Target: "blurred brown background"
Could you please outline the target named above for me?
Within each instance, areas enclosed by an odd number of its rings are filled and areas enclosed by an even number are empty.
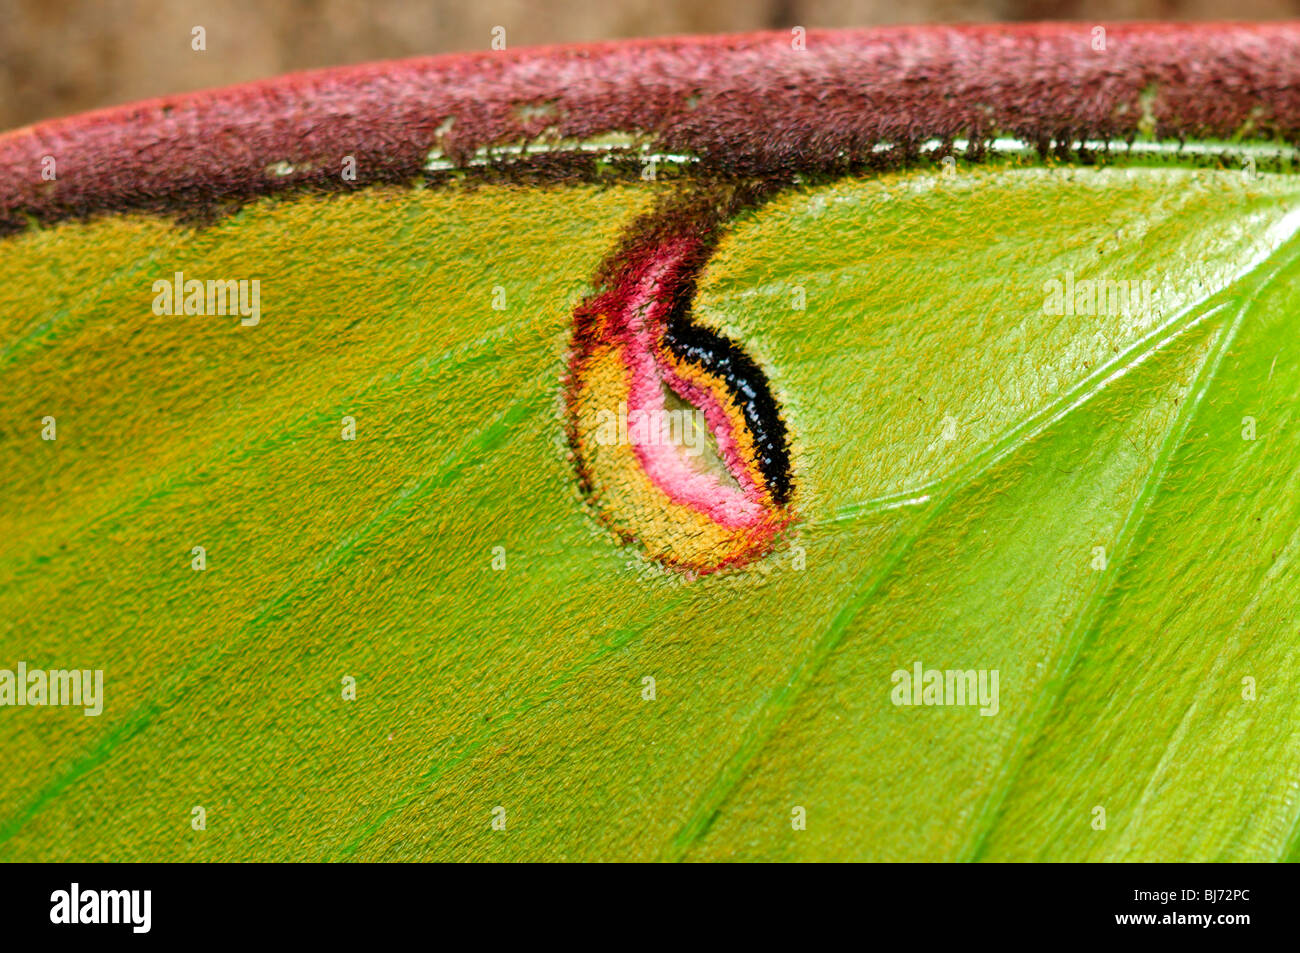
[[[1281,19],[1300,15],[1300,0],[371,0],[0,0],[0,129],[116,103],[266,77],[293,70],[441,52],[487,49],[493,27],[505,26],[508,47],[671,34],[733,32],[801,25],[810,28],[902,23],[1058,19],[1104,22],[1127,19]],[[206,31],[206,52],[191,51],[191,28],[202,25]]]

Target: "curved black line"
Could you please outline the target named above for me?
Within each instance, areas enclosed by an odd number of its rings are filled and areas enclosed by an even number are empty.
[[[663,342],[677,357],[721,378],[742,412],[753,437],[758,465],[775,503],[784,506],[789,502],[792,492],[788,438],[785,425],[765,374],[751,357],[730,339],[689,320],[690,303],[695,291],[694,279],[683,283],[666,324]]]

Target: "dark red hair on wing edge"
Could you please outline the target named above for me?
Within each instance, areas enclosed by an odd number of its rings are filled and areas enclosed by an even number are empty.
[[[880,143],[906,146],[929,139],[968,138],[978,147],[993,135],[1009,135],[1047,147],[1087,138],[1130,138],[1143,129],[1159,137],[1300,140],[1300,23],[1118,24],[1106,27],[1104,49],[1094,49],[1092,24],[899,27],[857,31],[809,31],[802,50],[794,50],[790,33],[652,40],[455,55],[310,72],[230,88],[162,98],[26,127],[0,137],[0,231],[22,228],[29,216],[43,222],[114,209],[168,209],[229,203],[295,186],[338,188],[419,178],[431,148],[460,164],[479,148],[538,139],[588,139],[612,132],[638,133],[657,151],[697,155],[703,169],[726,175],[777,175],[836,168]],[[357,180],[342,185],[339,174],[343,156],[356,157]],[[57,180],[41,180],[44,156],[56,157]],[[286,175],[270,170],[281,162],[293,167]]]

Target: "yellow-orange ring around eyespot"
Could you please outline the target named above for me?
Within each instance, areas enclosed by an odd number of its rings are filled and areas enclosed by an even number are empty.
[[[576,382],[575,430],[586,473],[591,483],[592,502],[607,524],[620,538],[638,543],[649,557],[677,567],[706,572],[741,562],[768,542],[775,526],[768,521],[753,527],[725,528],[697,508],[676,502],[646,474],[634,447],[626,443],[601,444],[596,438],[601,411],[611,411],[628,401],[630,390],[629,372],[617,345],[598,343],[582,362]]]

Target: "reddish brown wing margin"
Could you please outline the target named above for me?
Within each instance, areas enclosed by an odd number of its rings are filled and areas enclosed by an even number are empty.
[[[881,143],[905,147],[929,139],[971,139],[976,151],[993,135],[1012,136],[1051,150],[1085,138],[1129,139],[1142,129],[1163,138],[1251,138],[1295,143],[1300,136],[1300,23],[1213,25],[1118,24],[1106,26],[1105,49],[1095,49],[1093,24],[916,27],[807,33],[805,50],[795,50],[788,32],[542,48],[429,58],[302,73],[263,82],[155,100],[31,126],[0,137],[0,232],[21,229],[29,218],[44,222],[116,209],[174,210],[188,205],[229,203],[297,186],[344,188],[419,178],[432,148],[461,163],[482,147],[532,140],[586,140],[612,132],[639,133],[654,150],[697,156],[703,169],[726,175],[778,175],[837,168]],[[343,155],[356,157],[356,182],[342,182],[338,166]],[[57,181],[42,181],[40,160],[50,154],[58,159]]]

